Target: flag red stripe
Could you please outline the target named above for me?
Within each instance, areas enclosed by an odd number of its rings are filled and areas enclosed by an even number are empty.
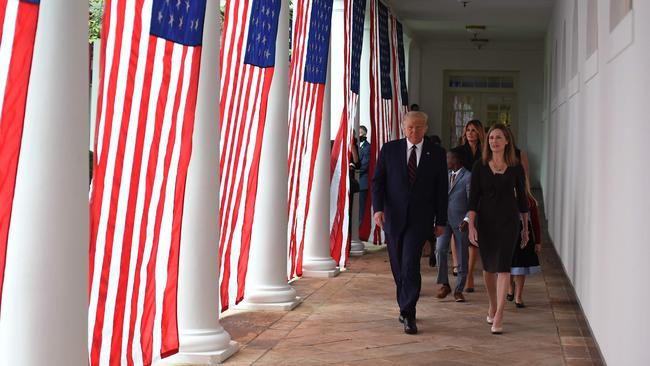
[[[159,239],[160,235],[160,224],[162,217],[162,210],[164,206],[165,191],[169,165],[168,160],[170,156],[174,141],[175,133],[175,120],[172,120],[172,126],[167,144],[163,166],[163,179],[154,217],[154,227],[153,240],[149,262],[147,264],[147,273],[144,296],[144,303],[141,326],[143,361],[145,365],[150,365],[152,362],[151,356],[153,348],[153,326],[156,308],[155,277],[155,270]],[[162,64],[163,73],[161,86],[156,106],[155,119],[157,137],[156,149],[160,148],[160,139],[161,135],[165,109],[169,98],[169,92],[171,81],[171,67],[173,49],[173,45],[169,42],[165,42],[164,54]],[[158,153],[154,158],[150,158],[150,172],[154,181],[157,169]]]
[[[133,348],[135,332],[135,327],[137,319],[137,308],[139,296],[140,282],[140,270],[143,262],[146,233],[146,225],[151,196],[151,188],[148,184],[146,187],[139,187],[145,190],[145,203],[141,220],[140,238],[133,238],[138,241],[138,255],[136,261],[133,285],[133,293],[131,301],[131,307],[129,323],[129,332],[127,354],[127,362],[129,366],[133,365]],[[156,44],[157,42],[156,38],[150,36],[147,51],[140,111],[138,122],[138,134],[136,138],[137,146],[144,148],[144,141],[147,124],[153,73]],[[142,149],[138,149],[140,155],[136,154],[136,158],[139,163],[137,180],[132,182],[137,185],[140,179],[140,174],[142,174],[142,164],[145,163],[142,159]],[[156,126],[153,126],[154,130],[154,140],[152,141],[151,152],[157,154],[157,148],[160,138],[156,143],[156,134],[155,130]],[[152,182],[154,177],[150,174],[151,167],[151,155],[146,170],[147,181]],[[137,193],[134,193],[134,199],[137,200]],[[136,210],[132,210],[134,216]]]
[[[2,293],[8,243],[8,239],[16,180],[26,106],[26,101],[30,76],[39,9],[37,5],[20,2],[18,6],[13,44],[0,120],[0,305],[2,301]],[[2,9],[4,19],[5,3]]]
[[[113,329],[111,345],[111,357],[117,360],[121,359],[122,349],[124,319],[126,304],[126,296],[133,239],[133,230],[137,195],[140,176],[144,134],[143,125],[138,125],[136,138],[138,142],[135,146],[133,165],[129,187],[128,207],[134,208],[126,210],[126,216],[124,234],[122,240],[122,253],[113,324]],[[137,0],[135,7],[134,25],[132,34],[131,55],[136,61],[139,57],[139,48],[142,30],[141,16],[143,0]],[[131,77],[127,80],[122,121],[129,121],[132,112],[135,78]],[[127,75],[135,75],[138,62],[130,62]],[[124,155],[124,148],[121,144],[120,154]],[[123,127],[125,136],[129,125]]]

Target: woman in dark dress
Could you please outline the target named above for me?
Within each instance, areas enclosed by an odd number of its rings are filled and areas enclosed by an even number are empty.
[[[482,159],[476,162],[473,168],[469,202],[469,241],[479,247],[484,269],[484,279],[489,299],[487,322],[492,324],[492,334],[501,334],[506,297],[511,281],[510,274],[514,251],[517,245],[528,242],[528,203],[526,191],[524,170],[516,158],[512,136],[507,127],[501,124],[494,124],[487,133],[487,142],[484,147]],[[524,222],[521,231],[521,243],[517,243],[520,230],[520,222]]]
[[[460,143],[464,152],[463,160],[463,164],[466,169],[471,172],[473,166],[476,161],[481,159],[482,155],[482,147],[485,142],[485,130],[480,120],[474,120],[467,122],[464,128]],[[469,245],[469,252],[467,278],[465,289],[466,292],[474,292],[474,270],[479,251],[477,247],[473,245]],[[457,266],[456,256],[454,254],[454,267]],[[456,245],[451,245],[453,251]]]

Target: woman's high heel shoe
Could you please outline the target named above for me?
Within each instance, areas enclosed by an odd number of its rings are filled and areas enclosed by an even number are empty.
[[[491,328],[491,333],[494,335],[499,335],[503,333],[503,327],[495,327],[493,324]]]
[[[494,318],[489,316],[489,313],[486,317],[486,322],[491,325],[493,324],[494,320]]]

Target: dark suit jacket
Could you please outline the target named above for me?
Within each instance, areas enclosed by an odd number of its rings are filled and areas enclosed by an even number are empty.
[[[359,167],[359,180],[360,190],[368,190],[368,171],[370,159],[370,142],[366,141],[360,144],[359,153],[360,166]]]
[[[399,236],[403,234],[408,224],[409,230],[416,230],[412,234],[422,236],[422,241],[431,236],[434,224],[443,226],[447,224],[448,186],[446,156],[443,148],[424,138],[421,156],[416,173],[416,179],[412,187],[409,183],[407,168],[407,142],[405,138],[384,144],[380,153],[375,170],[372,187],[373,207],[375,212],[384,211],[385,221],[384,230],[388,236]]]

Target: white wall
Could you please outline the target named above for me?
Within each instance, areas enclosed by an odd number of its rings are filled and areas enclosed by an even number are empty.
[[[572,44],[574,0],[557,1],[547,36],[546,69],[547,76],[566,74],[565,78],[551,78],[559,83],[545,103],[544,115],[549,117],[544,144],[544,165],[542,180],[550,234],[559,253],[607,364],[612,365],[648,365],[650,315],[647,310],[650,299],[648,288],[650,248],[646,229],[650,220],[650,199],[646,191],[650,184],[650,173],[645,159],[650,131],[647,108],[650,79],[650,25],[641,19],[650,17],[650,1],[635,1],[633,13],[610,33],[609,18],[610,0],[598,0],[598,50],[594,58],[586,59],[586,25],[587,1],[579,1],[578,44]],[[578,75],[573,79],[570,71],[552,70],[549,65],[570,65],[571,56],[578,51]],[[552,61],[555,41],[561,46],[556,60]],[[562,40],[565,21],[567,30],[566,43]]]
[[[421,43],[420,54],[420,69],[419,90],[410,92],[419,98],[410,102],[420,104],[421,109],[429,114],[430,118],[429,134],[439,134],[445,142],[446,130],[443,134],[443,114],[444,70],[514,71],[519,73],[518,103],[517,143],[528,152],[531,165],[531,178],[534,185],[538,185],[542,149],[543,131],[542,118],[544,54],[544,42],[523,44],[492,44],[479,51],[471,47],[468,42],[447,42],[434,41]]]

